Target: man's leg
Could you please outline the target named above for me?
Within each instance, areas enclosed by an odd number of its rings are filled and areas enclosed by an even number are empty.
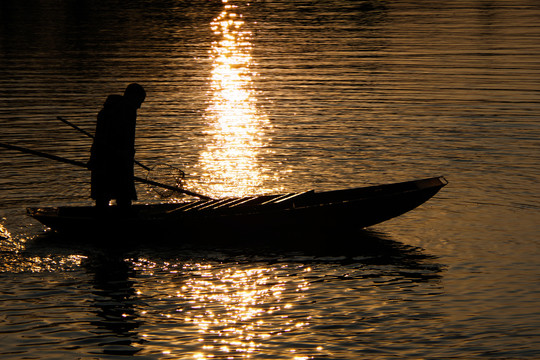
[[[132,203],[132,200],[128,198],[120,198],[116,200],[116,201],[118,208],[122,210],[123,211],[129,211],[131,207]]]
[[[99,197],[101,198],[96,199],[96,208],[100,209],[101,210],[105,209],[109,206],[110,200],[110,199],[103,197]]]
[[[100,217],[107,216],[109,207],[110,199],[101,197],[95,200],[96,215]]]

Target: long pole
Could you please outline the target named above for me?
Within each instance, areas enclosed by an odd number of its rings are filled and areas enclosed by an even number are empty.
[[[59,116],[58,115],[57,119],[63,122],[68,125],[77,130],[83,134],[93,139],[94,139],[94,136],[85,130],[81,128],[67,120]],[[144,165],[136,160],[134,160],[134,163],[146,170],[148,171],[152,170],[150,168]]]
[[[76,166],[84,168],[89,169],[88,165],[82,162],[72,160],[38,151],[16,146],[3,143],[0,143],[0,147],[21,152],[24,153],[33,155]],[[208,200],[212,200],[212,198],[205,195],[200,194],[165,184],[142,178],[135,176],[133,180],[150,185],[160,187],[169,190],[178,192],[183,193],[187,195],[198,197],[202,199]]]

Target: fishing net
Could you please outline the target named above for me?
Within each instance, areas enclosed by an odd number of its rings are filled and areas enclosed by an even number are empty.
[[[169,185],[179,189],[183,189],[183,182],[185,178],[185,173],[180,169],[170,165],[164,164],[157,164],[148,171],[146,179],[152,181],[163,184]],[[148,185],[151,190],[162,198],[168,198],[174,196],[176,197],[184,195],[182,193],[169,189],[152,185]]]

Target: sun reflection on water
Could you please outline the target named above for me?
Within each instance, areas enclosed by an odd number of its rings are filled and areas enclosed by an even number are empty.
[[[192,279],[186,283],[182,289],[182,294],[186,294],[193,304],[187,312],[185,320],[197,326],[201,335],[202,349],[210,355],[216,352],[221,353],[233,353],[247,357],[263,344],[260,342],[289,329],[270,328],[264,315],[272,314],[287,305],[281,303],[281,297],[285,284],[283,280],[273,280],[273,284],[269,285],[271,278],[271,269],[261,268],[246,270],[223,269],[212,278],[207,280],[197,279]],[[201,352],[199,358],[205,358]]]
[[[199,164],[202,169],[201,180],[210,193],[221,196],[238,196],[270,190],[263,188],[265,181],[269,176],[261,166],[260,157],[267,144],[267,132],[270,128],[270,123],[264,112],[258,109],[256,93],[253,83],[253,78],[257,74],[252,70],[253,60],[252,55],[251,32],[245,29],[246,24],[241,14],[237,13],[237,8],[223,0],[224,10],[211,22],[211,28],[217,40],[213,42],[210,57],[212,62],[211,85],[211,99],[205,113],[208,128],[204,133],[210,140],[200,155]]]
[[[271,343],[283,336],[294,336],[295,333],[304,331],[309,325],[310,315],[293,316],[295,307],[302,302],[310,284],[300,276],[294,279],[282,275],[287,270],[279,266],[261,266],[246,268],[231,266],[224,267],[198,263],[178,265],[177,269],[167,269],[179,278],[172,278],[170,283],[161,282],[159,289],[161,298],[167,300],[159,314],[148,314],[154,316],[158,315],[164,322],[159,325],[159,329],[169,329],[167,335],[161,330],[159,334],[150,332],[143,336],[147,341],[170,345],[160,348],[162,354],[174,356],[182,354],[183,358],[205,359],[220,358],[238,359],[255,357],[270,351]],[[142,294],[157,291],[157,287],[142,288]],[[297,269],[301,273],[309,273],[312,269],[301,266]],[[148,265],[144,261],[139,264],[144,268]],[[182,279],[180,284],[173,279]],[[175,328],[171,322],[177,323]]]

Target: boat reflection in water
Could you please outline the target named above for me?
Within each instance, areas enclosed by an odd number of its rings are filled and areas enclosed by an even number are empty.
[[[250,31],[244,29],[246,24],[241,14],[235,13],[235,6],[225,3],[224,11],[211,22],[212,32],[219,38],[212,43],[211,56],[212,64],[210,101],[205,114],[207,125],[204,134],[209,140],[199,159],[201,187],[206,189],[215,196],[240,196],[248,194],[267,192],[274,189],[265,189],[264,184],[268,176],[259,159],[266,145],[266,133],[271,127],[266,115],[257,108],[256,92],[252,80],[255,73],[251,68],[253,64],[251,53]]]

